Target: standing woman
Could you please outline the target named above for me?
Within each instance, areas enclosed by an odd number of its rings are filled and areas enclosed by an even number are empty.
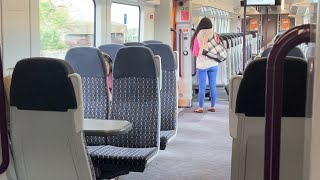
[[[196,65],[198,77],[199,91],[199,108],[193,111],[199,113],[203,113],[204,111],[205,90],[206,90],[206,78],[208,74],[211,98],[211,107],[208,108],[208,111],[212,112],[216,111],[215,107],[216,99],[216,80],[218,69],[218,62],[215,61],[203,55],[202,56],[203,47],[207,47],[207,43],[210,38],[214,37],[218,43],[220,41],[218,35],[213,31],[212,27],[212,23],[210,19],[205,16],[200,22],[191,40],[191,48],[193,51],[193,56],[197,57]]]

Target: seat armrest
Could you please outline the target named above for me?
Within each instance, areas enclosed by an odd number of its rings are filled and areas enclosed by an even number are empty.
[[[173,51],[174,56],[175,60],[176,70],[176,79],[178,82],[179,78],[179,57],[180,59],[178,51]]]
[[[229,92],[229,108],[235,112],[236,107],[236,103],[238,91],[241,81],[243,77],[242,75],[234,75],[236,76],[232,76],[230,83]]]
[[[239,118],[237,113],[236,112],[236,103],[238,90],[242,79],[242,76],[238,75],[234,75],[236,76],[232,76],[230,83],[229,92],[229,126],[230,136],[234,138],[237,138],[237,134],[238,124]]]
[[[83,131],[85,135],[94,136],[111,136],[124,134],[131,130],[132,128],[132,123],[128,122],[130,121],[120,120],[107,120],[89,119],[85,119],[83,123],[83,127],[82,131]]]
[[[161,57],[159,55],[155,55],[154,58],[156,69],[157,77],[159,81],[159,90],[163,89],[162,88],[162,70]]]

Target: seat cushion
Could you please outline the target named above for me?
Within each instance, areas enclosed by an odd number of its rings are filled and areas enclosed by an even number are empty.
[[[90,155],[96,151],[103,147],[104,146],[87,146],[88,154]]]
[[[176,133],[176,130],[170,130],[168,131],[161,131],[160,134],[160,149],[163,150],[165,149],[168,142]]]
[[[96,146],[95,145],[96,149],[91,151],[90,155],[93,162],[94,166],[99,167],[103,170],[104,169],[118,169],[132,171],[142,172],[145,168],[148,162],[153,156],[157,154],[158,150],[159,149],[155,147],[153,148],[133,148],[119,147],[107,145],[108,146]]]

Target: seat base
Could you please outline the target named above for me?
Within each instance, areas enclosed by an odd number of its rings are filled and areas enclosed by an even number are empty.
[[[161,131],[160,134],[160,150],[165,150],[167,144],[173,139],[176,134],[176,130],[168,130],[166,131]]]
[[[143,172],[149,162],[154,158],[158,151],[158,148],[154,147],[150,148],[134,148],[118,147],[107,145],[105,146],[88,146],[88,150],[95,168],[96,168],[97,172],[100,176],[98,177],[109,178],[115,177],[117,176],[127,174],[132,171],[137,172]]]

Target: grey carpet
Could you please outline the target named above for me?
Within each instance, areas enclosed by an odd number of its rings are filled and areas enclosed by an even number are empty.
[[[150,164],[143,173],[130,173],[129,175],[121,176],[119,180],[230,180],[231,164],[231,146],[232,140],[229,135],[228,110],[228,103],[226,94],[222,89],[218,89],[218,94],[217,107],[216,105],[217,113],[206,112],[201,114],[194,113],[193,111],[197,106],[197,102],[193,103],[194,107],[182,110],[179,114],[179,125],[177,137],[167,146],[166,150],[160,152],[158,156]],[[206,107],[210,106],[210,102],[206,101],[205,105]]]

